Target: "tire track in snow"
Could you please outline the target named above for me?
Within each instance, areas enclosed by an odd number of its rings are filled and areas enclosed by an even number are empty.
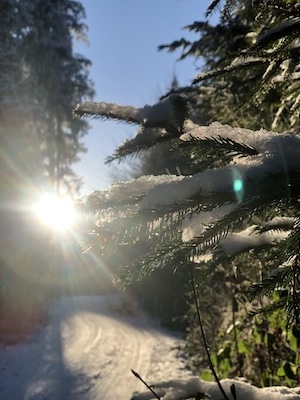
[[[117,323],[115,327],[115,337],[114,342],[116,347],[114,352],[108,355],[112,357],[113,362],[110,363],[107,368],[103,369],[102,379],[95,384],[95,397],[101,393],[101,398],[109,400],[115,398],[130,398],[133,390],[143,390],[143,385],[131,374],[131,369],[138,370],[141,375],[145,375],[148,371],[150,362],[150,358],[153,345],[153,337],[145,331],[141,331],[135,328],[129,327],[124,324]]]
[[[188,371],[182,372],[180,362],[170,348],[178,341],[175,337],[158,328],[152,320],[137,312],[133,315],[124,316],[120,314],[121,307],[110,307],[115,304],[123,301],[117,296],[100,296],[96,297],[79,297],[62,299],[56,302],[50,310],[50,319],[49,324],[36,342],[30,343],[35,355],[35,362],[26,368],[26,359],[19,360],[19,364],[23,370],[18,371],[24,388],[23,393],[17,400],[122,400],[130,399],[134,391],[145,391],[143,384],[132,375],[131,369],[135,370],[149,383],[162,379],[167,380],[174,377],[183,377],[189,375]],[[8,396],[4,400],[16,400],[14,396]],[[0,377],[0,387],[8,382],[2,382]],[[5,393],[14,393],[8,389]],[[18,365],[14,365],[14,371]],[[12,388],[15,382],[11,382]],[[31,367],[31,376],[29,372]]]
[[[78,366],[81,366],[81,371],[85,376],[85,387],[88,380],[93,394],[90,398],[101,398],[102,400],[128,397],[129,399],[134,390],[142,390],[143,386],[131,373],[131,369],[137,369],[140,373],[144,375],[148,372],[151,359],[151,355],[154,339],[153,334],[144,329],[145,321],[139,326],[140,321],[139,318],[131,319],[131,323],[121,317],[121,321],[104,315],[80,312],[64,323],[63,329],[64,357],[65,361],[69,368],[78,371]],[[125,389],[128,393],[124,393]]]

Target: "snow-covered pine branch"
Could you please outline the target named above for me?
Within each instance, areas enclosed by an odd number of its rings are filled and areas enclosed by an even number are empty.
[[[172,94],[158,103],[152,106],[147,105],[142,108],[137,108],[130,106],[121,106],[116,104],[103,102],[98,103],[88,102],[82,104],[78,104],[73,111],[74,115],[79,117],[84,116],[91,116],[97,118],[117,119],[117,120],[125,122],[139,124],[146,128],[163,128],[172,133],[176,132],[181,134],[183,125],[188,113],[186,100],[182,95]]]
[[[232,256],[251,249],[257,249],[264,248],[275,245],[278,242],[287,238],[290,232],[289,231],[279,232],[275,231],[271,231],[260,233],[255,230],[256,226],[251,226],[239,232],[230,233],[223,239],[219,243],[218,247],[224,251],[227,256]]]
[[[142,109],[137,108],[130,106],[121,106],[113,103],[99,102],[85,102],[76,106],[73,112],[75,116],[82,117],[87,116],[91,116],[95,118],[100,118],[115,119],[128,122],[129,123],[142,123]]]
[[[284,19],[271,28],[266,31],[262,32],[258,35],[256,43],[260,46],[268,44],[275,41],[284,36],[290,35],[294,32],[299,32],[300,22],[300,18],[290,18],[288,19]]]
[[[116,160],[123,161],[126,157],[130,156],[137,155],[142,151],[150,148],[154,145],[158,143],[170,139],[170,133],[164,128],[149,128],[142,126],[137,130],[136,136],[133,139],[129,139],[116,148],[113,154],[106,159],[106,163],[108,164]]]
[[[243,157],[235,156],[228,165],[219,168],[209,169],[192,176],[176,176],[172,175],[146,176],[126,182],[122,182],[114,185],[108,190],[103,192],[95,192],[91,195],[86,197],[81,204],[83,212],[99,211],[106,208],[135,203],[137,211],[141,214],[148,211],[161,213],[164,209],[168,212],[188,208],[192,205],[201,204],[203,208],[208,207],[208,212],[195,212],[191,218],[184,220],[182,225],[184,242],[188,242],[202,236],[204,231],[213,224],[222,221],[232,215],[236,215],[240,212],[247,218],[252,204],[258,204],[263,201],[271,202],[277,198],[291,197],[293,190],[297,195],[299,188],[298,171],[300,167],[300,138],[291,134],[280,134],[264,130],[254,131],[241,128],[235,128],[215,122],[208,126],[198,126],[187,120],[184,134],[179,137],[183,143],[194,139],[221,138],[242,143],[249,148],[254,149],[251,156]],[[272,177],[278,186],[275,191],[265,190],[267,183]],[[146,137],[147,130],[138,134]],[[212,198],[215,206],[211,208]],[[241,233],[236,239],[241,240]],[[263,241],[257,237],[256,242]],[[248,211],[247,204],[251,203]],[[285,179],[289,175],[289,182]],[[226,233],[227,228],[223,225]]]
[[[277,230],[278,231],[290,231],[295,221],[295,218],[291,217],[281,217],[277,216],[268,221],[266,221],[261,225],[263,226],[256,227],[256,231],[260,232],[260,233]]]
[[[300,169],[300,138],[291,134],[280,134],[273,132],[262,130],[256,131],[240,128],[235,128],[215,122],[208,126],[194,126],[187,132],[179,137],[181,140],[186,141],[193,137],[216,137],[229,138],[235,141],[239,141],[253,147],[257,150],[258,154],[253,156],[238,158],[234,158],[232,162],[228,165],[217,169],[210,169],[191,176],[184,177],[179,181],[166,183],[150,190],[140,204],[141,208],[149,208],[154,209],[159,207],[177,203],[182,203],[191,197],[198,196],[199,202],[205,201],[205,197],[214,195],[221,198],[226,193],[236,193],[236,202],[238,203],[243,200],[242,193],[247,183],[253,184],[258,181],[272,174],[294,172]],[[281,186],[285,182],[280,182]],[[290,189],[286,187],[287,192]]]
[[[238,203],[243,200],[242,192],[247,183],[253,184],[272,174],[294,172],[300,169],[300,138],[291,134],[279,134],[265,130],[253,131],[241,128],[235,128],[217,123],[213,123],[208,126],[199,126],[195,125],[179,138],[183,141],[188,141],[193,137],[204,138],[221,137],[239,141],[253,147],[258,151],[257,155],[234,159],[229,165],[219,168],[207,170],[191,176],[175,176],[171,175],[149,176],[113,185],[110,189],[104,192],[95,192],[92,198],[105,197],[107,204],[115,198],[123,198],[136,196],[142,199],[139,204],[140,209],[150,209],[154,210],[163,206],[170,206],[176,204],[185,203],[196,195],[199,202],[205,202],[205,198],[213,195],[220,198],[220,203],[225,193],[236,194],[236,198],[232,197],[232,202]],[[285,182],[288,185],[284,190],[291,190],[291,182]],[[281,186],[284,182],[278,182]],[[103,207],[100,202],[99,207]]]
[[[203,80],[213,78],[211,77],[216,77],[227,73],[231,73],[239,69],[245,69],[249,67],[255,66],[259,66],[265,63],[267,60],[266,58],[250,57],[238,57],[229,65],[223,68],[213,70],[199,73],[195,78],[193,82],[194,84],[198,83]]]
[[[138,203],[152,189],[163,184],[182,180],[185,177],[172,175],[162,175],[158,176],[149,175],[128,181],[120,182],[111,185],[109,189],[101,191],[96,191],[84,197],[79,201],[77,203],[77,207],[78,211],[84,213],[97,212],[116,206],[132,204],[133,202]]]
[[[201,148],[201,140],[217,138],[218,145],[231,146],[235,143],[240,143],[247,150],[248,156],[233,155],[229,164],[219,168],[208,169],[191,176],[162,175],[158,176],[151,175],[112,185],[110,189],[102,192],[95,192],[83,199],[80,206],[83,213],[96,212],[102,220],[101,227],[106,224],[112,235],[119,235],[122,224],[114,223],[113,219],[120,218],[120,207],[126,209],[126,218],[130,218],[130,212],[135,219],[137,235],[140,235],[140,224],[151,224],[144,232],[155,232],[163,238],[161,225],[171,220],[175,229],[182,229],[182,244],[172,251],[172,255],[183,251],[197,256],[207,249],[212,248],[221,240],[220,245],[229,256],[251,248],[269,246],[286,237],[286,234],[269,233],[262,236],[246,230],[239,232],[241,222],[248,220],[251,215],[259,215],[263,209],[278,200],[284,199],[288,202],[299,193],[298,171],[300,167],[300,138],[291,134],[280,134],[264,130],[254,131],[222,125],[216,122],[208,126],[198,126],[187,120],[184,132],[179,139],[184,143],[196,140]],[[276,209],[285,217],[286,203]],[[147,141],[146,130],[140,133]],[[171,215],[166,219],[162,219],[162,215]],[[109,208],[110,212],[100,212]],[[113,232],[117,225],[118,232]],[[229,236],[225,237],[229,231]]]

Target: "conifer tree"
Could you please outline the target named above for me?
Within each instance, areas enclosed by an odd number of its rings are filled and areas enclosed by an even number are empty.
[[[1,200],[0,205],[0,244],[1,308],[5,302],[16,309],[29,310],[28,303],[36,296],[44,297],[43,284],[47,279],[47,252],[43,235],[36,231],[30,212],[33,203],[41,192],[61,189],[75,193],[80,183],[72,170],[72,166],[83,149],[81,140],[88,126],[86,121],[79,121],[72,118],[72,109],[77,102],[91,98],[93,91],[88,76],[89,61],[82,57],[73,53],[73,41],[83,36],[86,30],[83,22],[84,10],[79,1],[27,1],[3,0],[1,4],[0,27],[1,42],[0,47],[0,174]],[[39,263],[44,264],[44,276],[40,276],[39,289],[31,290],[37,283],[36,274],[40,275]]]
[[[30,22],[26,29],[22,39],[21,57],[29,72],[28,79],[26,79],[26,90],[30,90],[34,98],[35,105],[38,109],[40,129],[40,139],[43,145],[43,153],[44,163],[51,183],[55,186],[66,186],[68,190],[77,191],[79,182],[71,168],[72,164],[78,160],[78,154],[85,150],[80,140],[87,130],[87,122],[72,119],[71,111],[73,106],[79,101],[92,97],[93,91],[88,76],[89,61],[80,55],[74,54],[73,43],[76,38],[83,38],[85,34],[85,26],[83,22],[84,14],[84,9],[80,2],[68,1],[44,1],[37,0],[28,2],[27,6],[30,10]]]
[[[108,161],[119,160],[165,142],[173,141],[175,152],[183,152],[190,165],[190,175],[184,176],[168,175],[146,176],[127,182],[116,183],[107,191],[93,193],[78,203],[78,209],[84,214],[94,214],[94,224],[90,218],[87,226],[82,228],[84,245],[108,257],[119,249],[134,248],[146,250],[139,258],[129,260],[118,272],[120,279],[127,283],[157,269],[172,265],[175,270],[194,271],[205,287],[211,272],[222,272],[230,292],[235,278],[244,271],[237,256],[242,253],[245,261],[252,250],[252,263],[259,264],[261,274],[248,274],[251,284],[251,296],[270,295],[271,301],[260,303],[267,306],[253,312],[271,313],[275,310],[284,310],[289,325],[296,336],[300,326],[299,315],[300,294],[299,289],[299,159],[300,145],[298,133],[299,122],[297,105],[299,93],[298,80],[299,66],[297,33],[299,29],[299,12],[296,3],[278,0],[270,2],[225,1],[222,24],[212,27],[205,23],[195,23],[189,28],[201,32],[200,41],[190,44],[183,40],[173,43],[169,48],[184,47],[183,56],[207,51],[205,71],[197,75],[192,86],[171,93],[157,104],[138,109],[106,103],[86,103],[77,106],[74,112],[78,116],[91,115],[95,117],[116,119],[141,126],[136,137],[122,144]],[[208,111],[212,119],[203,123],[202,110]],[[219,53],[214,52],[210,58],[213,45],[212,37],[219,45]],[[231,119],[227,116],[230,110],[234,111]],[[214,1],[209,12],[219,3]],[[237,309],[233,298],[233,312]],[[255,253],[261,256],[253,261]],[[219,117],[222,124],[214,121]],[[230,56],[225,58],[228,49]]]

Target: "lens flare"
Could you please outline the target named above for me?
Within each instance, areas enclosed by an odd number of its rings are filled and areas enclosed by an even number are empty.
[[[73,207],[72,200],[67,197],[60,197],[53,194],[45,193],[41,198],[36,204],[34,208],[34,212],[35,214],[41,222],[55,230],[62,231],[69,229],[75,221],[75,213]]]
[[[234,191],[236,192],[240,192],[243,188],[243,181],[240,179],[236,179],[233,184]]]
[[[233,171],[233,189],[235,193],[237,201],[240,203],[243,199],[244,195],[244,183],[241,175],[235,168]]]

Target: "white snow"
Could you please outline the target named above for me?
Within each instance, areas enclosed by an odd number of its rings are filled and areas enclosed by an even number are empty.
[[[207,126],[198,126],[188,121],[186,128],[187,132],[180,136],[180,140],[187,141],[192,137],[199,138],[228,138],[246,145],[255,147],[259,154],[246,157],[235,157],[230,164],[220,168],[206,170],[193,176],[186,176],[164,175],[156,176],[150,175],[128,181],[115,184],[105,191],[100,193],[102,198],[104,197],[106,202],[122,199],[144,196],[139,205],[139,209],[153,209],[165,206],[171,206],[177,203],[181,203],[194,196],[199,196],[199,202],[205,202],[205,197],[212,195],[219,196],[221,200],[224,194],[235,190],[234,184],[238,180],[242,186],[252,179],[261,179],[271,173],[293,170],[300,168],[300,137],[290,134],[280,134],[262,129],[257,131],[241,128],[235,128],[215,122]],[[147,138],[147,129],[143,132],[139,131],[137,140],[142,140],[143,135]],[[242,199],[242,187],[236,198],[238,204]],[[152,133],[148,138],[153,140]],[[160,134],[165,135],[163,129]]]
[[[242,143],[246,145],[255,147],[259,154],[246,157],[235,157],[233,161],[228,165],[217,169],[209,169],[195,175],[186,177],[179,181],[175,182],[166,182],[158,187],[154,187],[149,191],[141,202],[139,207],[154,209],[158,207],[170,205],[182,202],[191,197],[198,195],[200,200],[205,201],[204,197],[214,194],[221,196],[225,192],[229,192],[233,190],[234,184],[236,177],[244,183],[251,179],[261,179],[271,173],[279,172],[285,170],[287,174],[290,169],[298,169],[300,165],[300,138],[291,134],[280,134],[264,130],[254,131],[242,128],[235,128],[215,122],[207,126],[199,126],[188,123],[188,131],[179,138],[187,142],[191,137],[200,138],[216,138],[220,136],[226,138]]]
[[[255,230],[256,226],[253,225],[240,232],[232,233],[227,234],[226,238],[219,241],[218,245],[228,256],[232,256],[241,252],[247,249],[252,249],[260,247],[264,247],[269,245],[273,245],[277,242],[287,238],[290,232],[289,231],[279,232],[275,231],[271,231],[260,233]]]
[[[130,399],[134,391],[143,391],[146,387],[131,373],[131,369],[136,370],[145,381],[164,380],[177,377],[186,377],[190,376],[182,359],[178,357],[178,351],[175,347],[180,343],[179,337],[164,330],[153,320],[147,317],[126,301],[127,307],[122,306],[123,299],[118,294],[110,296],[82,297],[71,297],[56,301],[50,309],[48,323],[42,330],[27,343],[13,346],[3,346],[0,350],[0,398],[4,400],[101,400]],[[127,309],[127,314],[123,314],[123,309]]]
[[[74,111],[75,115],[92,115],[95,117],[115,119],[122,120],[120,121],[131,123],[141,124],[150,128],[158,127],[159,128],[163,128],[171,126],[177,129],[176,106],[175,107],[176,100],[181,96],[173,94],[153,105],[147,105],[142,108],[138,108],[126,105],[122,106],[114,103],[98,102],[87,102],[77,105]]]
[[[135,303],[118,295],[108,296],[81,296],[66,298],[55,301],[50,309],[47,325],[26,343],[12,346],[1,346],[0,351],[0,395],[3,400],[123,400],[129,399],[143,400],[155,398],[151,392],[131,373],[131,369],[135,370],[155,391],[163,400],[176,400],[187,399],[199,392],[209,394],[212,400],[224,400],[215,382],[206,382],[194,377],[185,368],[185,364],[176,347],[181,343],[179,337],[163,329],[154,321],[139,311]],[[230,400],[234,399],[230,393],[230,387],[234,382],[238,400],[300,400],[300,396],[296,389],[277,387],[261,389],[241,381],[228,379],[221,382]]]
[[[221,204],[225,193],[235,192],[236,196],[231,205],[226,204],[221,207],[217,207],[209,212],[202,212],[192,218],[185,220],[182,225],[183,231],[182,241],[188,241],[200,235],[208,224],[220,219],[236,208],[243,199],[244,186],[251,180],[261,179],[271,173],[293,170],[300,168],[300,139],[294,135],[280,135],[276,133],[263,130],[256,131],[240,128],[235,128],[215,122],[208,126],[196,126],[189,120],[184,128],[188,131],[179,138],[184,141],[191,140],[191,137],[198,138],[227,138],[255,148],[259,154],[246,157],[235,157],[229,165],[215,169],[210,169],[192,176],[182,177],[178,179],[161,177],[166,181],[160,181],[158,185],[153,185],[148,191],[144,191],[145,196],[139,203],[140,209],[154,209],[184,203],[188,198],[197,197],[199,202],[203,204],[210,203],[210,196],[212,195],[219,199]],[[280,234],[275,232],[262,234],[253,234],[249,235],[250,231],[231,235],[227,240],[223,241],[222,246],[228,255],[232,255],[248,247],[255,247],[271,244],[286,237],[284,233]],[[288,222],[282,220],[280,224]]]
[[[263,225],[264,227],[269,229],[274,228],[284,227],[288,227],[292,228],[293,225],[295,221],[295,218],[291,217],[277,216],[279,217],[275,217],[268,221],[266,221]]]
[[[186,133],[180,136],[181,141],[188,141],[192,138],[197,138],[201,139],[210,138],[215,138],[219,137],[226,138],[254,147],[259,153],[263,153],[266,149],[266,145],[270,142],[271,139],[278,138],[279,134],[275,132],[268,131],[263,129],[257,131],[253,131],[249,129],[236,127],[232,127],[228,125],[224,125],[218,122],[214,122],[207,126],[200,126],[196,124],[189,120],[186,125]]]
[[[150,142],[151,143],[157,140],[158,139],[168,135],[168,133],[165,129],[159,128],[155,128],[139,127],[134,138],[128,141],[133,145],[133,144],[138,145],[144,143]]]
[[[180,204],[188,204],[188,199],[197,199],[205,210],[205,206],[211,204],[211,195],[215,202],[221,205],[209,211],[203,211],[189,219],[184,220],[182,225],[183,233],[182,239],[186,242],[200,235],[204,231],[206,226],[222,218],[229,213],[235,210],[243,200],[245,186],[249,191],[251,183],[264,178],[271,174],[284,172],[287,176],[291,172],[300,168],[300,137],[290,134],[281,134],[261,129],[257,131],[241,128],[235,128],[215,122],[207,126],[199,126],[188,120],[185,126],[186,133],[180,136],[181,141],[188,141],[192,138],[226,138],[255,148],[258,154],[244,157],[235,156],[230,164],[223,167],[206,170],[192,176],[161,175],[157,176],[150,175],[126,182],[122,182],[114,185],[107,191],[100,193],[106,204],[104,208],[109,206],[109,202],[120,199],[129,199],[136,198],[137,202],[135,208],[142,210],[152,210],[171,207]],[[266,233],[259,236],[253,234],[249,237],[249,231],[230,236],[222,245],[227,254],[233,254],[247,247],[254,247],[271,244],[285,237],[284,234]],[[147,137],[147,129],[143,132],[139,132],[137,136],[140,140],[143,136]],[[287,220],[283,220],[278,224],[286,225]],[[230,195],[231,206],[228,202],[228,197],[223,194]],[[156,110],[153,106],[152,110],[155,116]],[[163,105],[159,103],[158,110]],[[167,101],[166,106],[171,106]],[[152,134],[148,137],[153,139]]]
[[[195,377],[190,379],[178,380],[172,380],[158,383],[153,385],[156,394],[163,400],[179,400],[195,398],[196,394],[208,394],[211,400],[225,400],[216,382],[207,382]],[[231,379],[225,379],[221,381],[223,389],[230,400],[234,400],[231,390],[232,385],[234,384],[236,392],[236,400],[300,400],[299,390],[295,389],[291,389],[282,386],[267,388],[258,388],[243,381]],[[155,399],[155,397],[147,392],[134,396],[132,400],[146,400]]]
[[[147,175],[139,178],[127,181],[119,182],[114,184],[107,190],[100,192],[102,198],[109,207],[109,203],[111,202],[134,198],[135,197],[143,196],[150,190],[154,187],[167,183],[175,181],[180,181],[184,178],[183,176],[169,175],[161,175],[157,176],[151,175]]]
[[[276,132],[269,131],[262,129],[255,131],[249,129],[220,124],[219,122],[214,122],[207,126],[199,126],[192,123],[188,124],[187,132],[180,136],[180,140],[188,141],[192,138],[198,138],[202,139],[209,138],[216,138],[220,137],[229,139],[255,148],[259,154],[255,156],[234,159],[233,165],[248,165],[251,158],[250,166],[253,163],[257,165],[263,165],[265,169],[270,169],[270,172],[275,172],[283,168],[299,168],[300,140],[298,136],[291,134],[280,134]]]
[[[150,127],[158,127],[163,128],[170,125],[176,127],[177,124],[175,103],[176,99],[180,97],[179,95],[173,94],[162,100],[158,103],[152,106],[146,106],[140,110],[140,114],[142,118],[144,125]]]
[[[198,214],[193,215],[192,218],[185,220],[182,224],[183,231],[182,238],[183,242],[187,242],[191,240],[195,237],[199,237],[205,230],[209,225],[218,220],[222,218],[229,213],[234,209],[234,204],[227,204],[220,207],[215,208],[209,212],[202,212]]]

